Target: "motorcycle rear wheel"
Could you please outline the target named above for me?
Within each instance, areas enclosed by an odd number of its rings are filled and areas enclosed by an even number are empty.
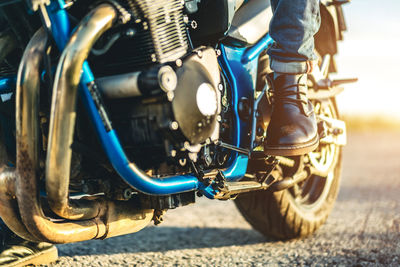
[[[317,150],[301,158],[300,156],[301,164],[307,161],[320,171],[329,170],[329,175],[326,177],[321,177],[316,175],[312,175],[306,180],[296,185],[292,188],[276,192],[267,191],[261,191],[239,195],[235,201],[237,207],[246,220],[258,231],[268,237],[283,240],[305,237],[315,232],[327,219],[333,208],[339,189],[341,175],[342,157],[342,149],[335,145],[320,144]],[[338,118],[338,114],[335,99],[331,99],[321,103],[314,102],[315,110],[316,114],[322,114],[331,118]]]

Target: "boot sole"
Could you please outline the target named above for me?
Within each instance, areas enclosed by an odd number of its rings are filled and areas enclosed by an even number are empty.
[[[271,146],[265,145],[264,148],[264,154],[274,156],[297,156],[306,154],[315,150],[319,145],[319,137],[317,133],[317,136],[313,138],[310,142],[303,144],[299,145],[277,146]]]
[[[50,248],[39,252],[32,255],[24,258],[16,262],[14,262],[5,266],[14,267],[22,267],[28,265],[35,265],[33,266],[40,265],[47,265],[54,262],[58,259],[58,253],[57,248],[54,246]]]

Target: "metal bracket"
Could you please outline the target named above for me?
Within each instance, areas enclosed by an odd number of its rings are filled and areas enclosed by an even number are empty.
[[[211,179],[208,177],[204,177],[204,171],[196,165],[196,163],[189,159],[191,164],[191,166],[193,170],[193,172],[199,181],[205,185],[206,187],[210,185],[212,183],[212,179]]]
[[[273,156],[269,156],[264,162],[265,168],[265,174],[258,178],[258,181],[262,184],[266,184],[268,185],[273,184],[271,183],[275,181],[275,178],[272,176],[271,175],[273,171],[274,171],[276,167],[280,162],[277,158]]]
[[[263,96],[266,95],[268,100],[269,101],[270,101],[268,97],[268,91],[270,87],[269,86],[268,82],[267,82],[260,94],[254,101],[253,104],[253,108],[252,112],[253,112],[252,116],[251,135],[251,143],[252,141],[251,147],[251,151],[249,152],[253,152],[253,150],[257,145],[256,141],[255,143],[256,138],[256,134],[257,120],[258,114],[259,116],[258,109],[259,105]]]
[[[242,154],[249,156],[250,155],[250,151],[247,149],[242,148],[229,144],[223,142],[218,140],[213,143],[217,146],[218,146],[234,151],[235,151]]]
[[[305,169],[299,172],[298,172],[291,177],[287,177],[277,182],[273,183],[270,190],[273,192],[285,190],[286,189],[292,187],[296,184],[306,179],[311,175],[311,171],[310,168],[306,167]]]
[[[222,171],[218,171],[218,173],[215,178],[214,183],[212,185],[214,189],[220,191],[222,193],[227,193],[229,191],[226,186],[226,179]]]
[[[50,0],[27,0],[29,6],[33,11],[37,11],[39,8],[39,6],[46,6],[50,5]]]
[[[155,210],[152,220],[154,221],[154,225],[156,225],[156,226],[162,223],[163,221],[163,216],[166,212],[166,210]]]

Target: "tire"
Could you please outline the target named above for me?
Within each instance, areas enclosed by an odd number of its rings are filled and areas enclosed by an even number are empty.
[[[271,238],[283,240],[305,237],[315,232],[327,219],[334,205],[339,189],[341,173],[342,156],[342,152],[341,148],[335,145],[326,145],[320,144],[317,151],[299,158],[300,164],[304,164],[307,160],[313,164],[319,170],[329,167],[329,174],[326,178],[314,175],[311,176],[301,183],[292,188],[277,192],[265,191],[261,191],[239,195],[235,201],[237,207],[246,220],[258,231],[264,235]],[[338,117],[335,99],[331,99],[324,103],[314,102],[316,114],[319,106],[319,113],[326,109],[326,104],[330,110],[327,115],[334,118]],[[291,171],[282,167],[283,173]],[[314,156],[320,152],[320,158]]]

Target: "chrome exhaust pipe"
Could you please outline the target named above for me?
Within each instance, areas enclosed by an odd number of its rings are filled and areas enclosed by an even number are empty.
[[[8,224],[16,226],[10,228],[26,239],[56,243],[66,243],[83,241],[93,239],[102,239],[114,236],[138,231],[146,226],[152,220],[154,210],[135,210],[130,202],[109,201],[103,200],[70,202],[68,195],[71,153],[70,148],[75,121],[75,100],[82,64],[96,39],[108,28],[112,25],[117,13],[110,5],[102,4],[86,17],[72,37],[61,57],[57,72],[52,104],[50,137],[46,170],[46,187],[51,208],[56,214],[64,218],[77,221],[64,221],[55,223],[45,216],[39,201],[38,152],[38,109],[40,85],[40,79],[39,66],[46,48],[47,36],[44,30],[38,31],[27,46],[20,66],[17,83],[16,121],[17,157],[16,184],[6,178],[0,177],[0,184],[4,184],[6,188],[15,188],[22,224],[18,221],[19,216],[11,204],[6,203],[8,208],[4,213],[5,218],[15,217],[16,221],[9,220]],[[7,201],[4,191],[0,191],[0,201],[6,199],[2,203]]]

